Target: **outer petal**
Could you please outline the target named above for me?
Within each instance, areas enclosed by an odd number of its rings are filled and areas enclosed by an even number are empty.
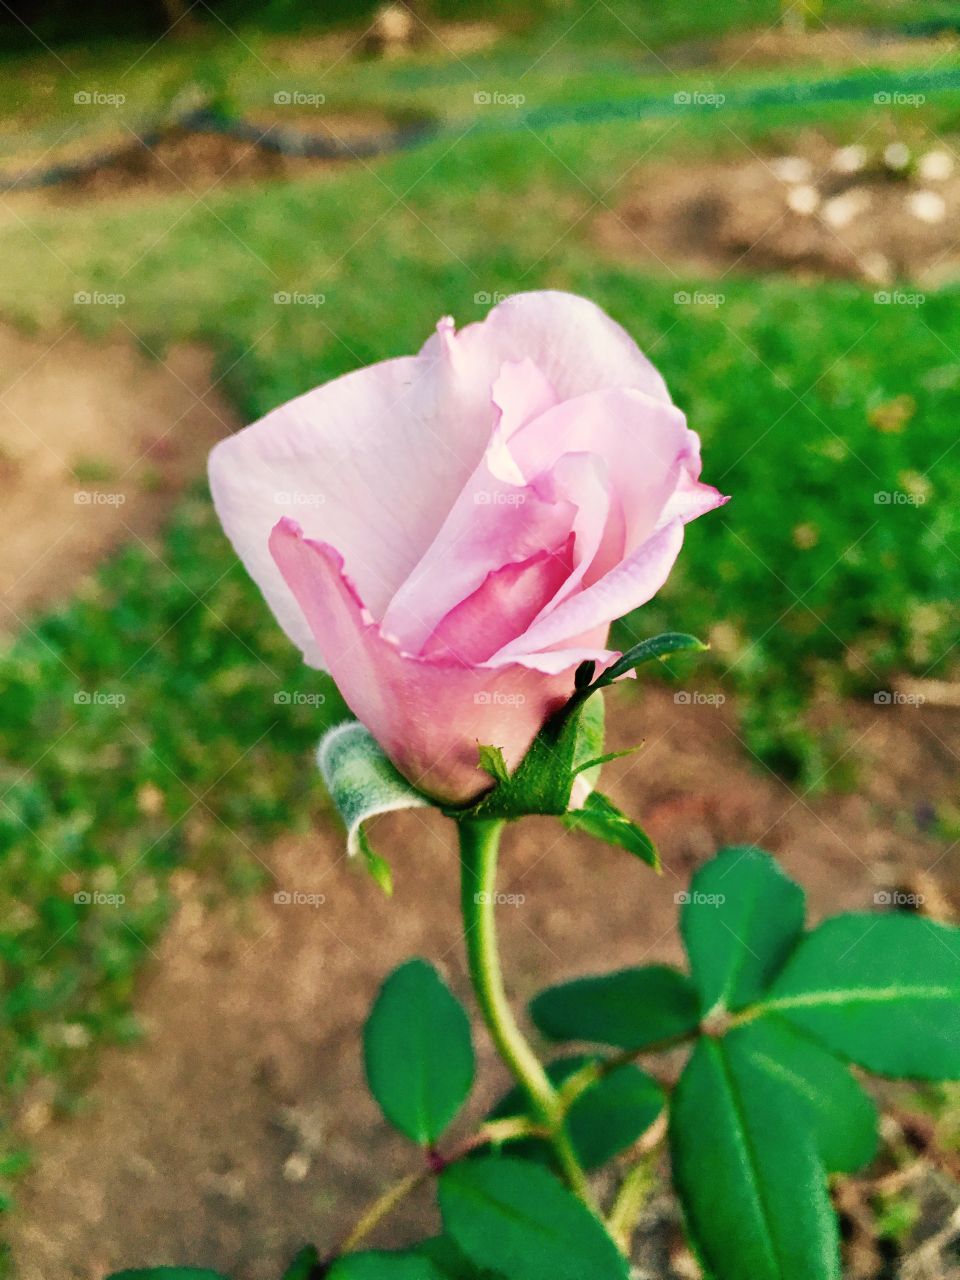
[[[422,791],[450,804],[470,801],[493,783],[477,764],[477,743],[500,745],[510,769],[519,763],[544,721],[566,700],[573,688],[574,669],[580,655],[565,670],[549,675],[508,662],[495,669],[461,665],[449,659],[428,659],[406,655],[383,635],[343,573],[343,560],[333,548],[307,539],[292,519],[279,521],[270,538],[270,551],[329,661],[329,669],[349,706],[377,739],[403,774]]]
[[[676,559],[683,541],[683,524],[678,518],[656,533],[629,557],[603,577],[541,617],[520,637],[500,650],[491,661],[496,663],[516,661],[519,655],[531,655],[555,647],[566,647],[571,639],[602,628],[651,599],[665,582]]]
[[[281,516],[296,516],[308,533],[340,547],[369,606],[378,616],[431,542],[483,454],[490,437],[494,414],[489,393],[442,345],[422,356],[386,361],[333,380],[284,405],[214,448],[208,466],[215,507],[231,542],[285,630],[313,665],[323,665],[322,654],[269,552],[269,533]]]
[[[619,496],[625,526],[624,537],[626,552],[634,550],[660,526],[675,515],[690,519],[725,500],[715,489],[698,484],[700,465],[698,437],[686,427],[682,411],[634,389],[616,388],[581,396],[556,406],[530,421],[511,436],[508,448],[525,478],[553,467],[562,455],[575,451],[593,451],[605,460],[614,492]],[[679,487],[685,493],[675,512],[664,514]],[[596,565],[594,579],[616,562],[607,556],[605,563]]]
[[[661,376],[626,331],[591,301],[563,291],[538,291],[512,295],[495,306],[483,321],[468,325],[452,340],[458,353],[457,357],[491,387],[504,363],[530,358],[553,388],[561,401],[591,391],[618,386],[633,387],[667,403],[671,399]],[[422,354],[437,350],[441,338],[433,337],[423,349]]]

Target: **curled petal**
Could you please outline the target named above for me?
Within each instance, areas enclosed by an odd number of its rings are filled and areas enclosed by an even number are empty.
[[[307,539],[293,520],[282,519],[269,538],[271,553],[328,661],[330,671],[352,711],[367,726],[400,771],[420,790],[446,803],[461,804],[473,799],[493,784],[491,778],[478,767],[478,743],[500,746],[509,769],[519,764],[544,721],[565,702],[572,690],[575,664],[549,675],[517,664],[501,663],[494,669],[484,666],[466,666],[448,658],[426,658],[406,654],[381,632],[344,574],[342,558],[332,547]]]

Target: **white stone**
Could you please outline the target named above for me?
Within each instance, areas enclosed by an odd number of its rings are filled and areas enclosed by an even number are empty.
[[[906,144],[902,142],[895,142],[890,144],[883,150],[883,159],[888,168],[898,171],[905,169],[909,163],[911,158],[910,151]]]
[[[785,156],[774,159],[769,165],[777,178],[786,183],[792,184],[809,182],[812,175],[812,165],[807,159],[795,156]]]
[[[939,224],[945,220],[947,212],[946,200],[939,193],[928,190],[918,190],[909,193],[906,199],[906,208],[911,215],[922,222],[932,225]]]
[[[826,201],[822,208],[822,217],[827,224],[836,229],[840,229],[846,227],[868,208],[871,202],[870,193],[862,188],[853,188]]]
[[[867,150],[863,145],[855,144],[840,148],[834,154],[832,160],[832,167],[835,171],[848,174],[858,172],[865,166],[867,158]]]
[[[789,188],[786,197],[786,203],[793,212],[804,216],[808,216],[814,213],[820,205],[820,194],[812,185],[799,185]]]
[[[925,181],[942,181],[948,179],[954,171],[954,159],[948,151],[942,150],[932,150],[922,156],[918,165],[919,176]]]

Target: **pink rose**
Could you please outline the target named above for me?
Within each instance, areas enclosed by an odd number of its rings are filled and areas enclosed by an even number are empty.
[[[609,663],[616,655],[605,647],[609,623],[651,599],[665,581],[681,547],[685,523],[726,501],[715,489],[700,483],[699,439],[673,404],[660,375],[623,329],[587,300],[560,292],[533,292],[509,298],[458,334],[447,317],[416,356],[393,359],[350,373],[298,397],[214,448],[209,480],[217,510],[228,536],[283,627],[311,665],[329,669],[346,701],[406,777],[422,791],[445,802],[468,802],[492,784],[478,765],[477,743],[499,745],[511,770],[521,760],[544,721],[570,696],[580,662]]]

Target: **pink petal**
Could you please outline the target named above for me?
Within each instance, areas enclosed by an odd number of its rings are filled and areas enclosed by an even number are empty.
[[[306,539],[294,520],[282,519],[270,536],[270,551],[327,660],[332,675],[352,711],[366,725],[404,775],[419,789],[447,803],[465,803],[493,785],[491,778],[478,768],[477,743],[499,745],[511,770],[519,763],[544,721],[559,708],[573,690],[574,665],[549,676],[516,664],[502,663],[497,669],[463,664],[449,658],[426,658],[407,655],[385,636],[364,607],[353,584],[344,576],[342,557],[330,546]]]
[[[463,366],[471,365],[490,388],[504,363],[529,357],[562,401],[598,389],[620,386],[636,388],[669,404],[670,398],[664,380],[627,332],[592,301],[560,291],[538,291],[511,295],[492,309],[483,321],[468,325],[449,340]],[[444,339],[434,335],[420,353],[436,353]]]
[[[482,662],[526,629],[543,606],[552,599],[563,582],[569,578],[572,566],[574,534],[570,534],[564,545],[553,552],[540,551],[524,562],[506,565],[489,573],[480,587],[443,618],[420,652],[423,657],[447,656],[472,664]]]
[[[482,456],[494,422],[489,386],[481,387],[441,353],[386,361],[338,378],[295,399],[215,447],[208,466],[215,508],[237,553],[263,593],[285,631],[314,665],[323,665],[323,657],[267,548],[270,531],[282,515],[295,516],[309,534],[338,546],[365,598],[378,616],[430,544]]]
[[[383,617],[383,628],[409,652],[419,652],[446,615],[480,588],[487,575],[507,564],[519,564],[565,542],[573,526],[575,508],[548,478],[518,488],[495,477],[484,461],[470,479],[430,547],[392,599]]]
[[[568,648],[571,637],[579,637],[608,625],[651,599],[665,582],[676,559],[683,541],[683,525],[679,518],[657,532],[621,563],[601,578],[542,616],[521,636],[494,655],[493,661],[517,661],[519,655],[532,655],[556,647]]]
[[[624,528],[624,542],[627,552],[637,547],[665,521],[664,512],[680,485],[689,490],[691,517],[721,500],[716,490],[697,485],[700,466],[697,436],[686,428],[684,415],[674,407],[635,390],[619,388],[589,394],[565,402],[529,422],[512,436],[508,447],[522,474],[528,477],[553,467],[562,455],[579,450],[597,453],[607,465],[611,487],[619,498]],[[623,552],[614,542],[607,547],[604,563],[597,565],[594,577],[611,567]],[[686,515],[687,506],[675,514]]]

